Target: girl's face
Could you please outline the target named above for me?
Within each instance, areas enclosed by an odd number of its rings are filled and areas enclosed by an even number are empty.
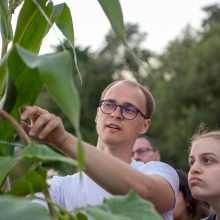
[[[191,151],[189,157],[189,164],[190,168],[188,176],[189,187],[190,187],[193,197],[211,203],[217,199],[219,200],[220,196],[220,189],[219,185],[220,179],[220,140],[215,139],[211,137],[207,137],[196,140],[192,144]]]

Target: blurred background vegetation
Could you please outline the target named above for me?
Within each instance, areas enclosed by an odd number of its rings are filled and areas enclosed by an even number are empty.
[[[156,100],[157,109],[152,120],[152,125],[148,133],[155,141],[159,150],[161,151],[162,161],[169,163],[176,168],[180,168],[186,171],[188,170],[188,150],[191,136],[202,122],[210,129],[220,128],[220,82],[219,78],[220,74],[220,6],[216,4],[208,6],[203,9],[206,13],[206,17],[203,21],[202,28],[199,32],[188,25],[180,35],[168,44],[166,49],[160,54],[156,54],[141,46],[148,34],[142,32],[137,24],[126,24],[126,29],[127,39],[132,50],[142,59],[146,62],[146,66],[147,72],[133,63],[131,58],[111,30],[105,37],[105,44],[99,51],[91,52],[90,48],[75,47],[78,58],[78,63],[83,79],[82,86],[76,73],[74,74],[81,100],[81,131],[84,140],[91,143],[96,144],[97,137],[94,120],[101,92],[112,81],[118,79],[131,78],[135,79],[150,89]],[[46,90],[43,90],[36,104],[46,108],[58,115],[63,119],[66,129],[74,133],[73,129],[68,120],[54,102],[49,96]],[[68,169],[62,166],[63,174],[68,173]],[[65,47],[71,51],[70,45],[65,41]],[[57,51],[61,50],[61,46],[56,46]],[[54,166],[60,166],[60,164],[56,165],[52,164]]]

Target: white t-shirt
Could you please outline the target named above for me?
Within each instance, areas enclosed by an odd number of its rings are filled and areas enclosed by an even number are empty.
[[[84,173],[77,173],[75,174],[62,177],[54,177],[50,182],[50,192],[51,198],[55,203],[60,205],[64,207],[70,211],[76,208],[81,208],[87,205],[97,205],[102,204],[104,198],[109,198],[113,196],[97,184],[89,177]],[[175,170],[169,165],[165,163],[156,161],[152,161],[147,163],[140,162],[133,160],[130,165],[134,168],[147,175],[150,174],[155,174],[165,178],[172,188],[176,198],[179,187],[179,179],[177,174]],[[162,217],[166,220],[173,220],[172,209],[165,213],[161,213]],[[37,202],[45,205],[42,201],[38,200]]]

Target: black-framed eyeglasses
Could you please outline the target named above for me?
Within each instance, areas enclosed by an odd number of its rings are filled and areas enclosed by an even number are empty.
[[[155,150],[156,149],[147,147],[145,148],[140,148],[133,152],[132,151],[132,155],[133,157],[135,153],[136,154],[139,156],[143,155],[143,154],[151,152],[155,152]]]
[[[101,110],[104,114],[108,114],[109,115],[113,113],[117,108],[118,106],[120,109],[120,111],[123,118],[130,120],[134,119],[137,115],[139,112],[143,118],[147,119],[147,116],[143,114],[140,110],[130,105],[119,105],[112,101],[105,100],[101,100],[99,103],[99,106]]]

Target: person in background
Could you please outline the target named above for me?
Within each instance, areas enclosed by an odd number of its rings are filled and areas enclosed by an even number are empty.
[[[134,144],[132,152],[132,158],[138,161],[142,161],[142,162],[146,163],[150,161],[160,161],[160,153],[158,149],[156,147],[153,141],[149,136],[143,135],[139,135]]]
[[[47,180],[47,184],[48,182],[50,185],[50,181],[51,181],[53,177],[57,176],[61,176],[60,175],[59,171],[53,168],[48,168],[47,173],[47,177],[46,175]]]
[[[179,181],[180,185],[179,186],[179,190],[173,214],[173,220],[199,220],[204,217],[208,216],[209,205],[206,203],[202,201],[197,200],[192,197],[190,189],[188,184],[188,180],[187,173],[180,169],[176,169],[177,173],[179,177]]]
[[[190,189],[193,197],[199,200],[202,200],[206,202],[211,206],[213,213],[205,219],[210,220],[220,220],[220,188],[219,184],[220,180],[220,130],[214,130],[212,131],[203,131],[198,132],[192,137],[189,157],[188,159],[190,168],[188,175],[188,180]]]
[[[52,200],[56,203],[70,211],[76,208],[84,207],[87,205],[95,205],[102,204],[104,198],[109,198],[113,195],[125,195],[131,190],[135,191],[144,199],[153,203],[157,211],[162,215],[165,220],[172,220],[172,213],[175,203],[178,191],[179,181],[176,171],[168,164],[157,161],[153,161],[150,163],[145,163],[132,160],[132,149],[135,141],[138,136],[147,132],[151,123],[151,117],[155,109],[154,99],[150,91],[138,83],[127,80],[116,81],[107,86],[102,93],[95,120],[98,137],[98,141],[96,147],[84,142],[82,143],[84,152],[85,164],[84,172],[62,177],[54,177],[50,182],[50,195]],[[47,143],[61,151],[66,155],[74,159],[76,159],[78,139],[73,135],[66,131],[60,118],[37,106],[23,106],[21,116],[22,122],[22,126],[31,138],[46,143]],[[31,120],[31,124],[26,123],[27,120]],[[38,203],[43,203],[40,199]]]

